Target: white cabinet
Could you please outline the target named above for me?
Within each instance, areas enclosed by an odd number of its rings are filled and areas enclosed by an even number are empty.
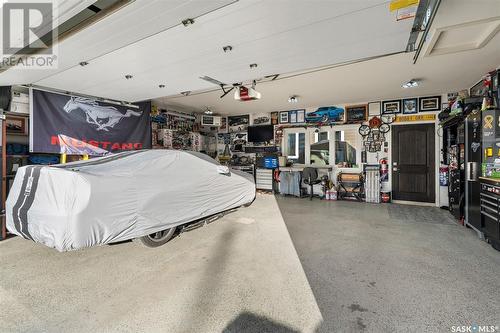
[[[270,169],[257,168],[256,173],[256,187],[257,189],[268,190],[272,191],[273,189],[273,171],[274,170]]]

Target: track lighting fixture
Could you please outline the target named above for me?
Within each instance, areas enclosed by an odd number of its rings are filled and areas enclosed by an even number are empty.
[[[195,20],[191,18],[188,18],[184,20],[183,19],[182,24],[187,27],[188,26],[194,24]]]
[[[418,80],[414,79],[411,80],[401,85],[403,86],[400,87],[405,88],[410,88],[417,87],[419,85]]]

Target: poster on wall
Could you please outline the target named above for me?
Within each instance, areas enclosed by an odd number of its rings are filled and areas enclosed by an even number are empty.
[[[245,132],[241,133],[232,133],[231,136],[231,151],[234,152],[242,152],[244,151],[244,147],[247,143],[247,134],[248,133]]]
[[[277,125],[279,122],[279,118],[278,120],[279,114],[279,112],[271,112],[271,124],[273,125]]]
[[[223,116],[222,118],[221,116],[221,125],[219,129],[222,132],[226,132],[227,130],[227,118]]]
[[[228,119],[229,133],[238,132],[246,131],[248,127],[249,123],[249,115],[240,115],[238,116],[229,116]]]
[[[261,114],[257,114],[253,115],[253,125],[266,125],[271,124],[271,120],[270,115],[269,113],[259,113]]]
[[[30,126],[30,152],[45,153],[67,154],[100,156],[113,152],[151,148],[151,130],[150,119],[151,103],[147,102],[129,106],[107,103],[91,99],[32,89],[32,100],[30,113],[31,117]]]
[[[216,142],[217,148],[217,154],[221,156],[223,156],[227,145],[228,150],[227,153],[230,154],[229,147],[231,143],[231,134],[227,133],[218,133],[217,136],[217,144]]]

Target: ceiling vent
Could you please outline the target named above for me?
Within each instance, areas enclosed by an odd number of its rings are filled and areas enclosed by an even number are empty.
[[[425,53],[426,56],[439,55],[459,52],[477,49],[481,48],[487,44],[500,30],[500,17],[494,17],[488,19],[465,23],[457,25],[439,28],[434,33],[429,43]]]

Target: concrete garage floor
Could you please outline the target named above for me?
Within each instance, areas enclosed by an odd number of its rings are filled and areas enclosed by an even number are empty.
[[[500,254],[476,237],[474,233],[454,223],[447,212],[438,209],[395,205],[376,205],[348,202],[332,202],[258,195],[253,205],[239,210],[205,227],[183,234],[164,246],[156,249],[145,248],[137,241],[64,253],[18,238],[0,242],[0,332],[287,332],[450,332],[452,325],[500,325]]]
[[[136,242],[92,248],[80,251],[61,253],[23,239],[15,238],[0,242],[0,332],[266,332],[313,332],[322,320],[321,315],[276,203],[273,195],[259,195],[251,207],[241,209],[212,224],[181,235],[162,247],[154,249],[147,248]]]
[[[474,232],[455,223],[449,213],[438,208],[396,205],[390,204],[378,205],[342,201],[334,202],[283,197],[277,197],[277,201],[322,314],[323,320],[318,332],[450,332],[453,325],[485,325],[500,326],[500,253],[484,242],[479,240]]]

